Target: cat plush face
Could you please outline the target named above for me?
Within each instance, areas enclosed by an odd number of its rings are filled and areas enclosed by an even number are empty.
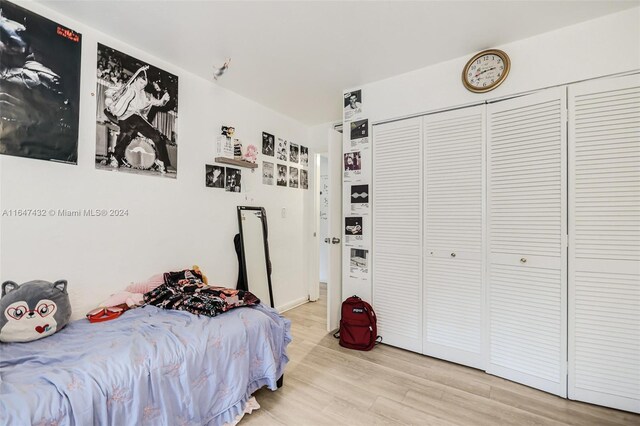
[[[33,281],[19,285],[12,281],[8,281],[2,284],[2,297],[0,301],[0,342],[27,342],[51,335],[63,328],[69,321],[71,310],[68,295],[66,289],[67,283],[64,279],[53,283],[45,281]]]

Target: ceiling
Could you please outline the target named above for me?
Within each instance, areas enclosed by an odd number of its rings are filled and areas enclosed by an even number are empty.
[[[309,125],[339,120],[341,116],[341,94],[343,89],[374,81],[473,53],[479,50],[528,37],[639,5],[639,1],[422,1],[415,2],[395,1],[372,2],[356,1],[226,1],[41,1],[51,8],[211,81],[213,67],[222,65],[226,57],[232,57],[231,67],[217,84]]]

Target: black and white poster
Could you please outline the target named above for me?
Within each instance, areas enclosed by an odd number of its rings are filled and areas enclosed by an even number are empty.
[[[361,170],[362,162],[361,153],[359,150],[354,152],[349,152],[344,154],[344,176],[345,180],[349,180],[361,176],[362,172]]]
[[[225,179],[226,181],[225,190],[229,192],[233,192],[240,193],[241,191],[241,170],[236,168],[226,167],[225,174],[226,175]]]
[[[350,248],[350,277],[357,279],[362,279],[366,280],[368,273],[368,250],[364,249],[356,248]]]
[[[363,111],[362,106],[362,91],[360,90],[353,91],[344,93],[344,121],[348,121],[356,119],[361,116]]]
[[[282,138],[278,138],[277,141],[277,147],[276,156],[277,160],[284,161],[288,161],[289,157],[289,155],[288,142]]]
[[[132,173],[175,178],[177,174],[177,130],[178,108],[178,77],[143,61],[104,45],[98,43],[97,74],[97,103],[96,168],[101,169],[122,171]]]
[[[286,165],[277,165],[277,186],[281,186],[285,187],[287,186],[288,176],[288,170]]]
[[[273,157],[275,152],[275,136],[266,132],[262,132],[262,154],[264,155]]]
[[[220,166],[212,165],[205,165],[205,183],[206,187],[217,188],[225,189],[225,168]]]
[[[77,165],[78,153],[80,76],[82,36],[75,31],[5,0],[0,0],[0,154],[68,163]]]
[[[363,120],[355,121],[350,123],[350,149],[368,149],[369,146],[368,141],[368,118]]]
[[[295,167],[290,166],[289,169],[289,187],[294,188],[298,188],[299,186],[299,169]]]
[[[363,242],[363,218],[359,216],[353,217],[345,217],[345,243],[350,244]]]
[[[304,169],[300,169],[300,188],[305,190],[308,189],[308,171]]]
[[[299,146],[298,144],[290,143],[289,146],[289,150],[290,154],[289,157],[289,161],[293,163],[299,163]]]
[[[300,164],[305,167],[308,167],[309,163],[309,157],[308,148],[304,146],[300,145]]]
[[[262,178],[263,184],[268,185],[273,185],[274,183],[274,163],[268,162],[263,162],[262,165]]]
[[[354,213],[363,215],[367,215],[369,210],[369,185],[366,184],[362,185],[351,185],[350,195],[351,207],[351,213]]]

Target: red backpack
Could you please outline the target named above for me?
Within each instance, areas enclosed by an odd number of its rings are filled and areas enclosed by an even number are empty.
[[[377,319],[374,311],[370,304],[366,302],[355,295],[346,299],[342,304],[340,326],[339,332],[333,336],[340,339],[339,343],[342,347],[358,350],[368,351],[372,349],[377,342],[382,341],[381,337],[377,335]]]

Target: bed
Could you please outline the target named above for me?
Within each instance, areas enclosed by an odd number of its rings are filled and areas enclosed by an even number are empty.
[[[261,304],[257,306],[237,308],[216,317],[197,316],[183,311],[165,310],[152,306],[131,310],[115,320],[101,323],[90,323],[84,319],[73,322],[55,335],[29,343],[0,344],[0,425],[223,425],[242,413],[251,393],[264,386],[276,391],[287,361],[286,348],[291,339],[290,322],[275,311]]]

